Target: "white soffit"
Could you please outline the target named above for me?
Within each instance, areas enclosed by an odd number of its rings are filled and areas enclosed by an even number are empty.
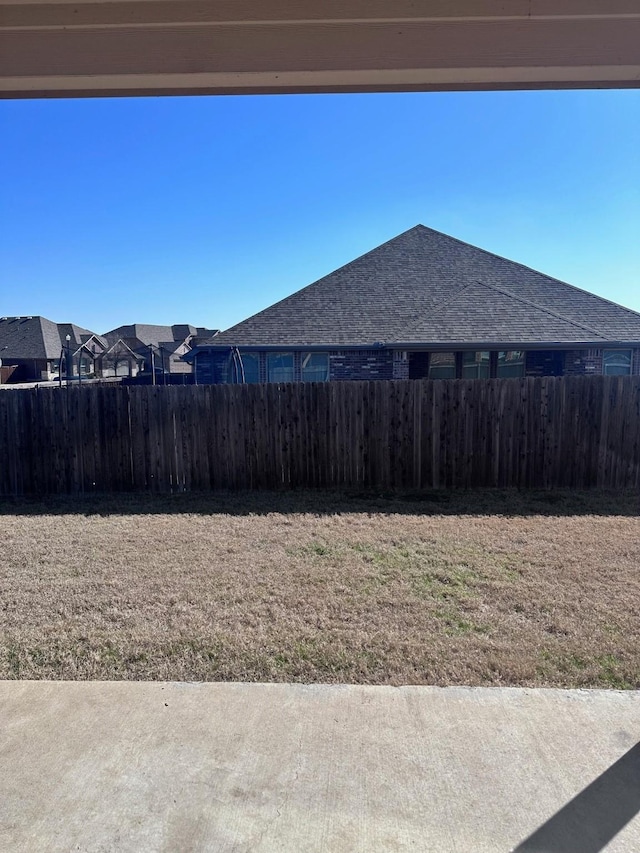
[[[640,0],[312,0],[79,0],[14,0],[0,3],[0,94],[6,97],[29,97],[217,93],[256,93],[629,87],[640,86]]]

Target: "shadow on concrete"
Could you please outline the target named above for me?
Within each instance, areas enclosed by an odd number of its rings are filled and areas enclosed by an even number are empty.
[[[640,810],[640,742],[630,750],[524,841],[514,849],[513,853],[599,853],[612,839]]]
[[[190,513],[204,515],[226,514],[243,516],[252,514],[263,515],[271,513],[329,515],[352,513],[414,515],[498,515],[508,517],[535,516],[640,516],[640,495],[635,491],[571,490],[556,490],[477,489],[473,490],[428,490],[411,492],[381,493],[375,491],[341,492],[323,490],[253,491],[164,494],[136,493],[86,493],[82,495],[10,498],[0,498],[0,515],[133,515]]]

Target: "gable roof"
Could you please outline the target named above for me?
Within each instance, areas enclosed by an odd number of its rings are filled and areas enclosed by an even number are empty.
[[[593,294],[419,224],[341,268],[215,337],[209,346],[363,346],[403,344],[469,345],[479,343],[573,343],[640,342],[640,314]]]
[[[143,361],[144,357],[134,352],[123,339],[117,339],[111,343],[107,350],[100,356],[106,361],[112,360],[116,357],[122,357],[134,359],[137,361]]]

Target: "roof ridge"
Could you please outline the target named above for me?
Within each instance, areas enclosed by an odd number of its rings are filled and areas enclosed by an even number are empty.
[[[497,285],[491,284],[478,280],[477,283],[484,287],[489,288],[523,303],[531,306],[539,310],[578,328],[588,331],[594,334],[599,338],[606,341],[606,338],[594,328],[578,321],[573,320],[562,315],[529,299]]]
[[[430,315],[436,314],[456,297],[476,284],[476,282],[471,282],[462,286],[455,290],[433,308],[433,311],[430,310]],[[417,319],[413,323],[406,326],[405,329],[407,333],[421,322],[421,319]],[[396,340],[404,340],[397,335],[396,335]],[[405,338],[403,339],[407,340],[410,338]]]
[[[588,296],[598,299],[640,318],[640,312],[634,310],[590,291],[572,284],[562,279],[546,274],[535,268],[478,246],[446,233],[430,227],[419,224],[413,228],[422,228],[429,231],[494,258],[511,263],[516,264],[521,268],[528,270],[546,279],[556,282]],[[566,319],[559,315],[559,319]]]
[[[289,294],[276,302],[269,305],[230,327],[219,331],[218,335],[225,335],[239,326],[255,318],[264,312],[275,308],[292,297],[296,297],[322,282],[370,255],[380,250],[391,243],[410,233],[419,229],[430,230],[425,226],[419,223],[400,233],[356,257],[294,292]]]

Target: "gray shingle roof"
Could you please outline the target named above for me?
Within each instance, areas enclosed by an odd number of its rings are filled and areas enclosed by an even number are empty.
[[[87,329],[78,326],[72,323],[64,323],[62,324],[57,324],[61,341],[63,344],[66,340],[66,335],[69,334],[71,339],[70,343],[71,347],[75,350],[88,341],[91,337],[95,337],[99,341],[106,347],[107,343],[105,339]]]
[[[132,357],[139,361],[143,361],[145,357],[134,352],[123,339],[118,339],[111,343],[103,354],[107,359],[111,359],[116,356]]]
[[[640,314],[524,266],[428,228],[420,224],[303,289],[215,337],[212,346],[367,346],[375,343],[464,344],[483,342],[555,343],[588,342],[640,342]]]
[[[179,350],[185,346],[185,340],[177,340],[175,341],[171,341],[159,342],[158,349],[168,354],[172,354]]]
[[[197,331],[196,327],[186,324],[175,324],[171,326],[172,334],[170,339],[176,342],[182,342],[192,336],[196,335]]]
[[[17,359],[53,359],[59,357],[61,348],[57,325],[43,317],[35,316],[33,317],[8,317],[0,319],[0,344],[1,356],[4,361],[12,358]]]
[[[141,346],[158,346],[163,342],[172,341],[178,343],[182,343],[187,339],[197,334],[197,328],[189,324],[176,324],[172,326],[145,324],[134,324],[124,325],[104,333],[103,337],[110,343],[123,339],[132,349]]]
[[[153,345],[157,346],[160,341],[173,339],[172,326],[144,324],[131,324],[124,325],[104,333],[103,337],[111,344],[120,339],[126,341],[129,346],[139,346],[138,342],[146,346]]]
[[[54,360],[59,358],[62,350],[66,345],[66,335],[69,334],[71,351],[75,353],[81,346],[94,337],[106,347],[107,343],[104,339],[89,330],[71,323],[57,324],[41,316],[11,317],[0,318],[0,358],[8,362],[12,359],[21,360],[29,359]]]

